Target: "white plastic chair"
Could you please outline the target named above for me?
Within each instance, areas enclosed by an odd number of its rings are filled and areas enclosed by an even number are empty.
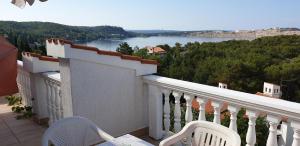
[[[107,141],[114,139],[112,136],[103,131],[99,128],[94,123],[87,119],[82,117],[70,117],[55,122],[47,129],[43,136],[42,143],[43,146],[48,146],[51,144],[55,146],[86,146],[91,145],[91,138],[101,138]]]
[[[192,136],[191,142],[192,146],[240,146],[241,144],[240,136],[234,131],[228,128],[221,125],[210,122],[204,121],[193,121],[189,123],[180,131],[180,132],[160,142],[159,146],[169,146],[179,142],[183,139],[185,139],[189,136]]]

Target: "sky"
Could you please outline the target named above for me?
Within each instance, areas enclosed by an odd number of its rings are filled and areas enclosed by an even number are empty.
[[[300,28],[300,0],[49,0],[43,3],[36,0],[33,6],[26,5],[23,10],[11,4],[9,0],[0,0],[0,20],[27,21],[39,21],[54,22],[67,25],[86,26],[93,26],[106,25],[119,26],[129,30],[151,30],[155,29],[164,30],[235,30],[256,29],[276,27],[296,27]]]

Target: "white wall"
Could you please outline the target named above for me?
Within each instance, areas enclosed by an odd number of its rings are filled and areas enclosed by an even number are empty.
[[[117,67],[73,59],[70,59],[71,89],[73,109],[73,114],[85,117],[93,121],[101,128],[114,136],[119,136],[148,126],[147,103],[148,99],[144,99],[142,81],[140,76],[136,76],[136,71],[132,69]]]

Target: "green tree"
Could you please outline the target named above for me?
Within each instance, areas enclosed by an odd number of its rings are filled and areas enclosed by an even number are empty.
[[[141,48],[143,49],[138,49],[137,51],[133,53],[134,56],[138,56],[144,58],[148,58],[149,54],[148,56],[148,52],[146,48]]]
[[[116,51],[121,53],[124,54],[128,55],[132,55],[134,51],[133,51],[132,47],[129,46],[127,42],[122,42],[124,43],[119,44],[119,46]]]

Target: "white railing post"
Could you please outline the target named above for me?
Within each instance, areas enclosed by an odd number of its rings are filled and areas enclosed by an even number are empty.
[[[181,114],[180,103],[180,99],[182,95],[182,93],[178,92],[173,92],[173,96],[175,97],[175,102],[174,117],[174,122],[175,120],[174,125],[175,133],[178,133],[181,129]]]
[[[240,109],[240,108],[236,106],[228,105],[228,109],[230,112],[230,122],[229,129],[231,129],[237,132],[237,121],[236,123],[237,119],[237,115]]]
[[[165,133],[165,137],[169,137],[170,135],[170,105],[169,101],[170,102],[169,98],[170,92],[168,89],[162,89],[161,91],[164,95],[165,99],[164,110],[164,123]]]
[[[186,124],[192,121],[193,119],[192,107],[192,103],[193,97],[189,95],[185,94],[184,93],[184,97],[186,101],[186,111],[185,116]]]
[[[300,146],[300,122],[292,121],[291,123],[291,127],[292,127],[294,131],[293,140],[292,146]]]
[[[53,123],[57,120],[55,114],[55,110],[54,112],[55,108],[54,110],[55,100],[55,95],[56,97],[55,90],[53,84],[53,83],[51,80],[50,83],[51,95],[52,95],[50,99],[50,104],[51,102],[50,106],[50,110],[52,114],[52,119],[53,117],[52,122]]]
[[[269,132],[269,133],[266,146],[278,146],[277,139],[277,127],[280,120],[280,118],[276,116],[271,115],[267,115],[267,121],[269,121],[269,127],[270,125]]]
[[[149,108],[149,136],[157,140],[163,138],[164,133],[162,125],[163,125],[162,120],[163,122],[162,116],[163,118],[163,107],[162,98],[162,94],[158,88],[157,86],[152,85],[148,85],[148,90]]]
[[[220,124],[220,109],[222,104],[221,103],[216,101],[212,101],[212,102],[211,106],[212,105],[214,109],[214,117],[213,122],[219,124]]]
[[[58,93],[60,100],[59,106],[60,112],[61,118],[60,116],[61,119],[64,118],[64,113],[63,109],[64,111],[63,104],[63,100],[61,92],[61,85],[58,91]]]
[[[60,106],[61,99],[59,95],[59,91],[60,89],[58,84],[55,84],[55,91],[56,99],[55,106],[57,118],[57,120],[60,120],[61,119],[61,115]]]
[[[246,146],[254,146],[256,142],[256,132],[255,127],[256,123],[256,119],[258,115],[259,114],[255,111],[250,110],[246,110],[246,114],[248,117],[249,118],[248,127],[246,138],[246,142],[247,142]]]
[[[185,124],[187,124],[193,120],[192,105],[193,96],[186,94],[184,94],[184,97],[186,101],[186,107],[185,120]],[[187,146],[191,145],[192,139],[192,135],[188,136],[190,137],[187,137],[186,145],[189,145]]]
[[[197,101],[199,104],[199,113],[198,120],[206,121],[205,113],[205,109],[206,103],[207,100],[204,98],[197,97]]]

